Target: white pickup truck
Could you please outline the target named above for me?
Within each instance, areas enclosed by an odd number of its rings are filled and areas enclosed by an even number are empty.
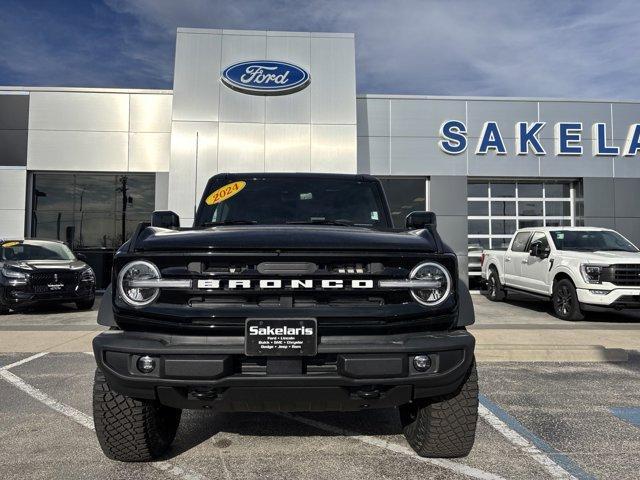
[[[591,227],[543,227],[519,229],[515,234],[507,250],[484,250],[482,257],[482,278],[486,281],[488,298],[493,301],[502,301],[509,291],[525,293],[551,300],[557,317],[566,320],[579,320],[583,318],[582,311],[606,308],[624,309],[629,308],[640,308],[640,253],[637,247],[616,231]]]

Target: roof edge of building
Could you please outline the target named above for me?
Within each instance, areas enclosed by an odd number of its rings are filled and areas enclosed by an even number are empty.
[[[357,94],[356,99],[395,99],[418,100],[450,100],[473,101],[501,101],[544,102],[561,102],[584,103],[629,103],[636,104],[640,103],[640,99],[635,100],[625,99],[593,99],[571,98],[541,97],[517,97],[475,96],[449,96],[427,95],[413,95],[391,94]]]
[[[124,93],[147,94],[157,94],[172,95],[174,90],[166,89],[143,89],[121,88],[81,87],[30,86],[0,86],[0,94],[5,93],[17,93],[40,92],[73,92],[96,93]]]

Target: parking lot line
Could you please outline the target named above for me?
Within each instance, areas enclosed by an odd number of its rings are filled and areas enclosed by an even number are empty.
[[[23,379],[9,371],[9,369],[47,355],[48,351],[39,353],[0,368],[0,378],[1,378],[53,410],[59,412],[82,426],[91,430],[95,430],[93,419],[88,415],[70,406],[58,401],[42,391],[24,381]],[[207,480],[204,476],[168,461],[160,461],[146,464],[156,469],[167,473],[182,480]]]
[[[3,370],[7,370],[18,366],[24,364],[41,357],[48,354],[48,352],[41,352],[30,356],[23,359],[2,367],[0,367],[0,371]]]
[[[587,473],[568,457],[555,449],[550,445],[527,429],[514,418],[484,395],[480,395],[479,416],[495,429],[514,445],[526,453],[537,462],[554,478],[585,480],[596,480],[593,476]]]
[[[611,408],[609,409],[611,413],[622,420],[634,425],[640,427],[640,408],[634,407],[622,407],[620,408]]]
[[[277,413],[277,415],[326,431],[350,438],[366,444],[381,448],[410,457],[415,460],[422,462],[427,463],[473,478],[481,480],[505,480],[501,476],[446,459],[426,458],[420,456],[410,448],[405,446],[389,442],[374,436],[361,435],[356,432],[343,429],[339,427],[321,422],[298,415],[286,413]]]

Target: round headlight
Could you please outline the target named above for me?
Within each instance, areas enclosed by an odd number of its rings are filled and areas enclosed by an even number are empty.
[[[120,295],[125,302],[133,306],[144,306],[153,302],[159,296],[159,288],[141,287],[135,285],[135,281],[144,280],[160,280],[160,273],[157,267],[152,263],[145,261],[135,261],[125,265],[120,272],[118,278],[118,287]]]
[[[418,265],[410,272],[410,280],[426,280],[433,281],[436,286],[429,288],[412,289],[411,294],[416,301],[424,305],[431,306],[437,305],[444,301],[449,295],[451,291],[451,278],[449,273],[446,268],[436,263],[426,262]]]

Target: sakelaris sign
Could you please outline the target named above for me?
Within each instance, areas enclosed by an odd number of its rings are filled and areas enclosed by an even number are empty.
[[[308,72],[299,66],[285,62],[269,60],[256,60],[237,63],[225,68],[222,73],[221,79],[224,84],[237,91],[248,94],[259,95],[280,95],[293,93],[303,89],[310,83],[310,76]]]
[[[630,124],[624,146],[613,145],[610,140],[611,136],[607,134],[607,123],[593,123],[591,129],[592,156],[633,156],[640,152],[640,124]],[[583,135],[583,124],[579,122],[559,122],[554,124],[554,153],[558,156],[576,156],[583,155],[582,139]],[[516,122],[515,127],[515,155],[522,155],[530,154],[539,155],[547,155],[540,138],[540,132],[546,127],[546,122]],[[468,148],[467,128],[464,122],[457,120],[448,120],[441,125],[439,146],[443,152],[454,155],[462,153]],[[499,155],[507,155],[507,149],[506,143],[497,122],[489,121],[484,123],[475,147],[475,154],[482,155],[493,152]]]

